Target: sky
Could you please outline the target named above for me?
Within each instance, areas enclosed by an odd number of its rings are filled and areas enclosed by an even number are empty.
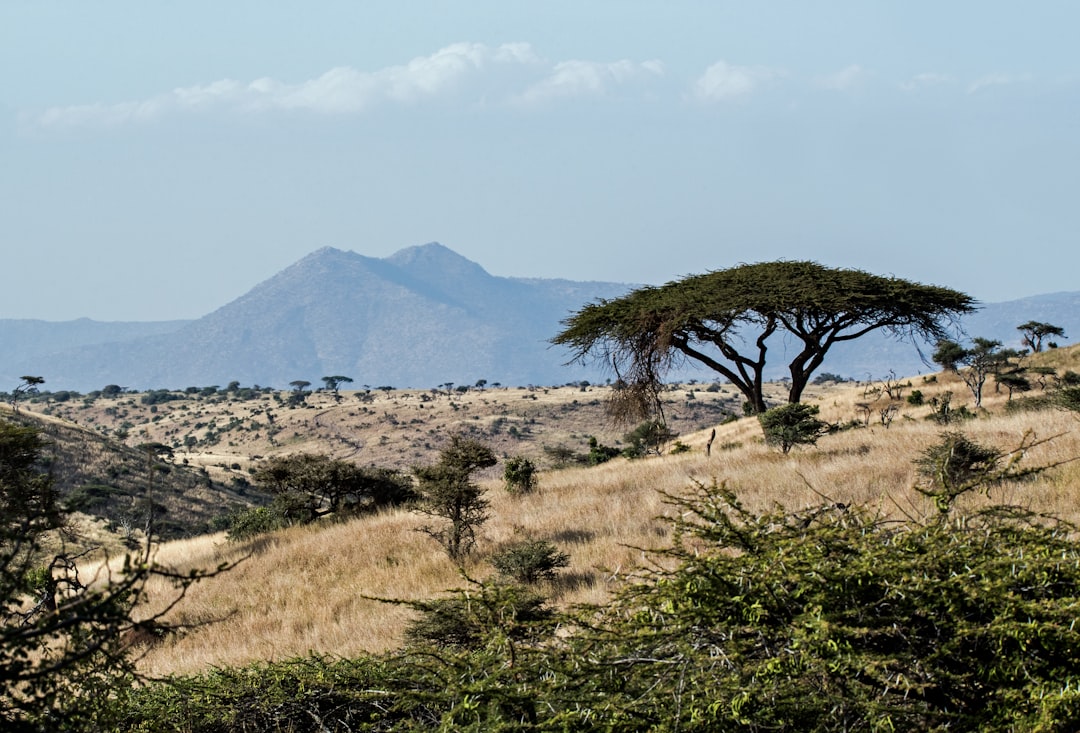
[[[324,245],[379,258],[436,240],[496,275],[659,284],[695,273],[774,259],[803,259],[957,288],[987,303],[1080,288],[1080,49],[1080,2],[1052,2],[644,2],[640,0],[308,3],[267,0],[67,3],[8,0],[0,4],[0,318],[158,320],[197,318],[211,312]]]

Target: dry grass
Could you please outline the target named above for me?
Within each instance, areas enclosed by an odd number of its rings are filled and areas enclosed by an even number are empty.
[[[825,501],[871,505],[886,515],[925,515],[934,511],[932,504],[912,490],[916,475],[912,460],[940,439],[942,427],[925,419],[931,408],[903,404],[889,428],[877,423],[824,437],[817,446],[783,455],[764,446],[756,420],[742,420],[718,427],[711,457],[704,452],[708,429],[682,436],[691,452],[635,461],[617,459],[597,467],[542,472],[535,494],[510,496],[493,477],[486,480],[492,513],[474,560],[464,570],[475,578],[492,572],[483,558],[517,538],[549,539],[571,555],[571,565],[548,590],[558,604],[600,603],[648,558],[641,548],[659,547],[668,542],[668,524],[660,518],[674,511],[662,495],[683,493],[696,482],[722,481],[736,490],[748,508],[762,510],[779,504],[793,511]],[[197,671],[212,666],[291,657],[311,652],[349,655],[386,650],[398,645],[411,612],[400,606],[376,602],[368,597],[423,599],[464,584],[459,572],[434,542],[414,531],[421,520],[407,511],[395,511],[368,518],[316,528],[295,528],[246,545],[229,545],[220,535],[162,546],[157,559],[177,566],[210,568],[250,550],[253,554],[235,570],[197,585],[174,613],[173,621],[198,625],[147,651],[141,665],[151,674]],[[1059,464],[1080,455],[1080,433],[1075,415],[1058,411],[1005,413],[1005,397],[990,390],[980,417],[962,424],[963,431],[977,442],[1007,450],[1020,444],[1025,434],[1054,439],[1031,450],[1026,465]],[[996,487],[990,495],[967,498],[973,503],[1007,502],[1057,514],[1080,524],[1080,464],[1068,463],[1029,482]],[[820,403],[824,419],[844,423],[858,416],[857,404],[873,399],[864,386],[848,385],[814,389],[810,401]],[[954,407],[971,403],[965,387],[954,379],[940,374],[935,382],[912,381],[928,398],[951,389]],[[169,594],[164,586],[152,592],[149,608]]]
[[[493,572],[485,558],[517,539],[547,539],[571,556],[571,565],[546,590],[559,606],[601,602],[650,557],[642,549],[666,545],[672,508],[663,497],[715,480],[735,489],[749,509],[764,510],[779,504],[794,511],[825,501],[866,504],[889,516],[928,514],[934,506],[910,488],[917,478],[912,460],[940,439],[942,427],[925,419],[931,408],[895,400],[899,412],[887,428],[878,417],[890,401],[868,385],[813,386],[804,399],[820,405],[823,419],[844,424],[870,412],[870,426],[825,436],[817,446],[783,455],[765,446],[756,420],[719,425],[723,410],[737,411],[742,399],[728,387],[716,393],[688,384],[665,392],[666,412],[691,452],[632,461],[619,458],[595,468],[550,469],[543,446],[564,445],[584,453],[589,435],[616,446],[625,428],[608,425],[602,410],[607,388],[490,389],[463,394],[410,391],[378,393],[367,403],[348,393],[340,404],[327,394],[312,395],[306,408],[287,409],[269,395],[249,402],[186,400],[164,404],[153,414],[134,395],[82,405],[55,406],[56,415],[109,433],[121,420],[134,423],[129,441],[174,441],[195,430],[195,423],[233,424],[216,445],[178,453],[177,459],[207,465],[222,478],[243,476],[256,457],[310,450],[370,463],[403,467],[434,461],[446,435],[457,431],[491,444],[499,455],[528,455],[544,466],[536,493],[519,497],[503,491],[496,468],[483,479],[493,506],[476,554],[464,571],[479,579]],[[284,531],[248,544],[235,545],[216,534],[157,547],[156,561],[180,569],[211,569],[251,553],[235,570],[195,585],[168,619],[187,628],[144,653],[142,671],[158,675],[317,653],[355,655],[399,646],[412,611],[370,598],[425,599],[465,584],[458,570],[431,539],[415,531],[423,519],[406,511],[392,511],[350,522]],[[975,441],[1007,450],[1018,445],[1026,434],[1055,439],[1031,449],[1026,465],[1061,463],[1080,455],[1080,432],[1073,414],[1055,411],[1006,413],[1004,394],[995,394],[990,384],[980,416],[959,426]],[[1080,463],[1066,463],[1031,482],[994,487],[991,497],[968,497],[970,503],[1011,502],[1080,522]],[[913,377],[905,395],[918,388],[929,399],[951,390],[955,409],[972,403],[966,387],[955,377],[937,374],[934,381]],[[150,615],[175,592],[163,581],[150,587],[141,614]],[[1078,350],[1060,348],[1051,355],[1058,370],[1077,369]],[[710,457],[704,452],[711,427],[717,428]],[[275,435],[266,430],[268,412],[274,413]]]

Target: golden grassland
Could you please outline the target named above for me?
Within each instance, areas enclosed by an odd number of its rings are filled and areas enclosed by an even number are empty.
[[[448,434],[461,434],[485,441],[499,456],[524,455],[543,466],[552,464],[544,448],[564,447],[586,453],[589,435],[608,445],[619,445],[628,427],[610,424],[604,413],[610,385],[567,385],[558,387],[498,388],[459,390],[433,389],[342,391],[339,396],[325,391],[310,392],[301,406],[288,406],[288,392],[268,392],[246,400],[227,393],[207,397],[174,393],[180,399],[147,406],[140,393],[58,403],[26,403],[21,408],[47,419],[68,421],[134,445],[155,441],[175,448],[175,461],[206,469],[215,480],[226,483],[245,477],[250,467],[262,458],[305,451],[317,452],[367,465],[404,468],[433,462]],[[742,397],[732,386],[674,385],[662,394],[665,415],[672,430],[689,433],[721,421],[726,414],[741,413]]]
[[[482,479],[492,506],[477,552],[462,570],[449,561],[437,543],[415,531],[423,520],[406,509],[346,522],[286,530],[248,543],[231,545],[221,534],[165,544],[156,550],[156,561],[180,569],[209,568],[250,555],[234,570],[195,585],[167,619],[192,626],[145,651],[139,665],[146,674],[161,675],[317,653],[347,656],[387,650],[399,645],[412,611],[371,598],[427,599],[466,584],[460,573],[480,579],[494,572],[485,559],[505,544],[521,538],[550,540],[571,556],[570,566],[546,589],[556,605],[598,604],[654,558],[645,550],[670,543],[668,519],[678,510],[664,496],[687,493],[696,483],[724,482],[752,511],[782,506],[794,512],[825,501],[869,505],[887,516],[925,516],[935,511],[931,502],[911,489],[917,479],[913,459],[940,439],[943,427],[925,419],[931,408],[899,402],[900,412],[887,427],[878,417],[888,398],[868,392],[866,386],[848,384],[817,388],[807,401],[820,404],[823,419],[842,424],[861,416],[860,403],[872,405],[870,425],[822,437],[817,446],[793,450],[788,456],[764,445],[757,421],[746,419],[717,426],[711,455],[704,454],[711,427],[680,437],[691,451],[631,461],[620,458],[596,467],[543,471],[536,492],[522,496],[506,493],[494,470]],[[1075,414],[1056,410],[1006,412],[1007,397],[990,386],[978,417],[955,426],[975,441],[1009,451],[1030,434],[1042,441],[1025,456],[1024,465],[1062,464],[1027,482],[994,487],[990,496],[965,497],[967,503],[1013,503],[1080,523],[1080,463],[1080,427]],[[933,382],[917,376],[904,394],[919,388],[927,398],[952,390],[954,407],[972,404],[967,388],[953,376],[939,374]],[[150,588],[143,614],[160,607],[173,593],[165,583]]]

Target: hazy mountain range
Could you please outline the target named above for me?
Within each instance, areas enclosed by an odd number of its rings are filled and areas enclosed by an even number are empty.
[[[438,243],[407,248],[383,259],[330,248],[317,250],[230,303],[197,320],[148,323],[104,323],[83,319],[72,321],[0,320],[0,390],[14,386],[23,374],[43,375],[48,389],[94,390],[111,383],[134,389],[240,384],[286,388],[291,381],[303,379],[318,387],[322,376],[341,375],[353,378],[355,386],[431,387],[446,383],[472,384],[481,379],[506,385],[561,384],[582,379],[602,380],[613,375],[598,368],[566,367],[568,353],[547,343],[568,315],[594,299],[618,297],[633,288],[633,284],[497,277]],[[962,322],[967,333],[1019,345],[1017,325],[1030,319],[1062,326],[1069,336],[1080,332],[1080,293],[1060,293],[988,305]],[[913,345],[873,336],[836,348],[822,369],[852,378],[880,377],[892,370],[901,375],[930,370]],[[773,346],[775,377],[783,376],[782,341]],[[689,372],[684,375],[711,380],[712,372]]]

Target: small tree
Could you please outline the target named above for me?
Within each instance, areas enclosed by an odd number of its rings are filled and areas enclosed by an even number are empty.
[[[321,377],[326,389],[331,391],[336,398],[338,397],[339,389],[342,384],[352,383],[353,379],[346,376],[337,375],[333,376],[327,376]]]
[[[759,419],[765,436],[766,444],[779,446],[785,455],[794,445],[815,445],[827,424],[817,418],[819,406],[799,403],[789,403],[768,410],[760,415]]]
[[[1021,333],[1024,344],[1034,353],[1038,353],[1042,351],[1043,343],[1043,339],[1050,336],[1054,336],[1064,338],[1065,334],[1062,328],[1048,323],[1033,321],[1029,321],[1016,327]]]
[[[121,574],[86,578],[86,567],[92,550],[72,551],[65,540],[68,518],[52,479],[41,467],[48,445],[36,427],[0,420],[0,728],[6,731],[73,730],[110,730],[108,705],[112,694],[130,685],[134,668],[123,637],[137,628],[162,628],[161,618],[173,605],[136,623],[131,610],[152,578],[175,582],[180,596],[205,573],[175,573],[154,563],[149,541],[139,554],[127,557]]]
[[[970,389],[974,398],[976,408],[981,406],[984,385],[988,376],[1003,371],[1009,364],[1011,359],[1021,356],[1018,351],[1011,349],[1001,349],[1001,341],[975,337],[970,347],[964,347],[955,341],[947,340],[939,341],[932,359],[945,369],[958,375]]]
[[[678,433],[671,431],[662,419],[652,419],[643,422],[630,432],[624,435],[624,439],[628,445],[622,454],[629,458],[637,458],[653,453],[657,455],[662,454],[664,445],[678,436]]]
[[[528,458],[523,456],[508,458],[505,464],[503,476],[506,484],[507,490],[513,493],[530,493],[535,486],[536,465]]]
[[[33,394],[37,392],[37,387],[45,382],[44,378],[37,376],[21,376],[21,382],[12,392],[10,396],[10,402],[13,412],[18,412],[18,400],[25,394]]]
[[[553,544],[544,540],[531,540],[513,544],[491,558],[491,563],[502,576],[514,582],[526,584],[534,584],[544,580],[552,580],[557,569],[569,566],[569,555],[561,551]]]
[[[274,457],[259,466],[253,476],[257,484],[275,497],[273,509],[288,523],[309,523],[331,514],[348,515],[403,503],[415,498],[410,482],[407,477],[391,470],[359,467],[349,462],[319,454],[301,453],[295,455]]]
[[[441,451],[438,462],[434,465],[414,468],[422,500],[416,509],[421,513],[447,522],[441,527],[426,525],[419,530],[439,542],[453,561],[460,561],[472,551],[476,541],[476,530],[488,519],[487,510],[489,503],[483,496],[484,490],[470,480],[475,472],[495,465],[498,461],[490,448],[478,441],[457,435],[451,437],[449,445]]]

